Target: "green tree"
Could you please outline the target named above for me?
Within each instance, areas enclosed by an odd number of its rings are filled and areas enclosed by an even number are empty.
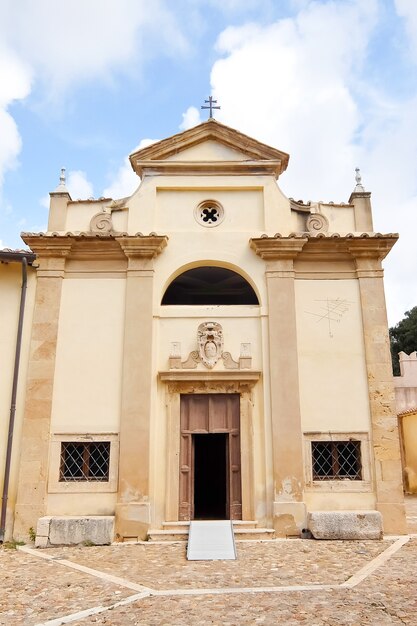
[[[417,350],[417,305],[410,310],[406,312],[404,318],[397,324],[389,329],[391,353],[393,371],[394,375],[400,375],[400,371],[398,353],[402,351],[408,354]]]

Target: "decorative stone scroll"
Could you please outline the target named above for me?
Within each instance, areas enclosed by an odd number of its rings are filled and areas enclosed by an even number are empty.
[[[100,211],[99,213],[95,214],[92,218],[90,222],[90,231],[95,232],[106,233],[113,232],[112,214],[104,211]]]
[[[98,233],[114,233],[114,228],[112,220],[112,216],[113,212],[126,210],[126,198],[116,200],[112,200],[110,204],[102,207],[102,210],[93,216],[90,221],[90,231]]]
[[[230,352],[223,352],[223,330],[221,325],[217,322],[203,322],[198,326],[197,333],[197,340],[198,350],[191,351],[188,357],[185,361],[181,361],[181,346],[179,342],[171,342],[169,361],[169,369],[196,369],[200,363],[208,369],[213,369],[220,359],[223,361],[225,369],[231,370],[236,369],[251,369],[252,365],[251,348],[251,343],[241,343],[241,353],[238,361],[234,360]]]
[[[319,213],[312,213],[307,219],[306,225],[308,232],[313,234],[321,232],[328,232],[329,228],[329,223],[327,219],[323,214]]]

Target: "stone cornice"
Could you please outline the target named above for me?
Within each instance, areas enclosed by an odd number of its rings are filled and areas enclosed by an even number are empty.
[[[38,259],[49,257],[53,258],[68,257],[72,259],[85,260],[94,258],[102,260],[114,260],[130,258],[155,258],[167,245],[168,237],[154,234],[145,235],[138,233],[131,235],[124,233],[68,233],[22,233],[22,239],[37,255]]]
[[[352,204],[354,199],[357,198],[365,198],[369,199],[371,196],[371,192],[365,191],[359,191],[355,192],[355,191],[351,193],[349,200],[349,204]]]
[[[257,370],[221,370],[217,371],[201,370],[171,370],[167,371],[159,371],[159,379],[163,382],[228,382],[237,381],[246,384],[254,384],[261,378],[261,372]]]
[[[359,259],[363,258],[381,261],[386,256],[398,239],[398,234],[365,233],[341,235],[337,233],[313,235],[306,233],[294,233],[287,237],[277,234],[271,237],[265,235],[258,238],[250,239],[250,246],[262,259],[293,259],[297,257],[304,260],[326,260]]]
[[[282,170],[282,162],[275,160],[244,160],[222,161],[173,161],[150,160],[146,161],[141,161],[138,168],[142,177],[149,175],[155,176],[160,175],[167,175],[171,176],[180,175],[210,175],[246,176],[251,175],[271,175],[277,178]]]

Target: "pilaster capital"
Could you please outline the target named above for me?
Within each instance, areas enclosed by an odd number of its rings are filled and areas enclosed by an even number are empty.
[[[346,248],[353,257],[358,258],[372,258],[380,261],[384,259],[398,240],[399,236],[396,232],[392,234],[382,235],[377,234],[373,236],[365,237],[363,236],[350,239],[346,239]]]
[[[383,277],[383,270],[381,264],[382,260],[386,257],[398,239],[398,234],[389,234],[389,235],[369,237],[363,237],[347,240],[346,248],[354,259],[357,271],[358,278],[372,277],[379,278]]]
[[[62,277],[65,267],[66,258],[69,256],[73,243],[72,239],[67,237],[53,236],[45,236],[44,234],[22,233],[21,237],[23,240],[37,256],[38,270],[38,277],[47,276]]]
[[[128,259],[136,259],[141,258],[152,259],[159,255],[166,246],[168,241],[168,237],[163,235],[161,236],[152,233],[146,236],[139,233],[132,236],[126,235],[115,238]]]
[[[71,238],[58,236],[47,236],[42,233],[37,234],[31,233],[22,233],[21,236],[24,242],[30,247],[32,251],[36,253],[37,257],[49,257],[47,258],[56,257],[56,258],[63,257],[67,257],[69,254],[74,241]]]
[[[271,237],[264,235],[259,238],[254,238],[250,239],[250,247],[254,250],[257,255],[266,260],[293,260],[300,253],[309,239],[303,236],[283,237],[277,233],[275,236]]]
[[[254,238],[250,240],[250,246],[255,252],[259,256],[267,262],[266,273],[269,278],[294,278],[294,260],[302,250],[308,239],[302,236],[286,237],[281,237],[278,233],[273,237],[268,237],[265,235],[259,238]]]

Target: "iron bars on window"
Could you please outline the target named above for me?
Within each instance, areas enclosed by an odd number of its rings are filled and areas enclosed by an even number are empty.
[[[61,446],[60,481],[109,481],[110,442],[62,442]]]
[[[350,441],[312,441],[312,458],[313,480],[317,481],[322,480],[340,480],[344,479],[357,480],[362,480],[361,445],[361,441],[348,440]]]

